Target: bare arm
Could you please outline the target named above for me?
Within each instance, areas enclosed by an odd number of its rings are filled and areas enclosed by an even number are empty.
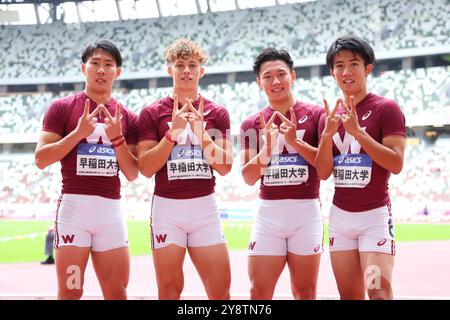
[[[367,154],[379,165],[392,173],[397,174],[401,172],[403,165],[405,144],[406,140],[403,136],[395,135],[388,136],[383,138],[381,144],[375,140],[359,126],[354,97],[350,96],[350,106],[347,106],[344,102],[343,105],[346,110],[346,114],[343,114],[342,121],[347,132],[354,136],[355,138]]]
[[[73,131],[63,138],[58,134],[51,132],[42,131],[39,137],[35,152],[35,161],[38,168],[43,169],[52,164],[61,160],[77,145],[80,140],[86,137],[94,131],[97,121],[96,114],[100,111],[101,107],[99,105],[90,115],[89,112],[90,99],[86,99],[84,111],[78,122],[77,126]]]
[[[241,172],[245,182],[249,185],[253,185],[260,179],[264,172],[270,161],[270,156],[268,156],[267,147],[265,144],[261,149],[259,153],[253,149],[248,149],[242,150],[240,154],[241,158],[242,167]]]
[[[74,131],[69,134],[63,138],[58,134],[51,132],[42,131],[38,139],[37,145],[35,151],[35,163],[39,169],[44,169],[48,166],[63,159],[78,143],[82,138]]]
[[[232,144],[230,140],[224,139],[213,141],[209,134],[205,130],[201,142],[201,147],[206,160],[211,167],[221,175],[223,176],[230,172],[232,167],[233,158],[232,149]]]
[[[322,133],[320,142],[317,151],[315,161],[315,167],[318,175],[320,179],[325,180],[330,176],[333,170],[333,153],[332,148],[333,144],[332,137],[338,130],[341,120],[340,115],[336,115],[339,106],[342,102],[341,99],[338,99],[334,108],[331,113],[327,102],[324,98],[323,100],[327,117],[326,118],[325,127]]]
[[[165,136],[160,142],[151,140],[143,141],[139,142],[137,148],[138,159],[138,163],[139,169],[142,174],[148,178],[151,177],[165,165],[170,155],[174,145],[174,142],[169,141]]]
[[[398,135],[394,135],[383,138],[382,143],[379,143],[363,130],[361,130],[359,134],[355,137],[361,146],[370,157],[374,161],[383,168],[395,174],[400,173],[403,167],[404,157],[404,153],[406,141],[405,137]]]
[[[265,169],[269,164],[271,159],[272,151],[275,147],[278,140],[279,128],[272,123],[278,114],[276,111],[266,124],[262,113],[260,113],[260,119],[261,125],[265,138],[265,142],[258,153],[255,148],[247,148],[241,151],[241,162],[243,164],[241,172],[245,182],[249,185],[254,185],[261,177],[264,173]]]

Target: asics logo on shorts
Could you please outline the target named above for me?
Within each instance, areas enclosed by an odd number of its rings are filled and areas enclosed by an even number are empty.
[[[388,240],[384,239],[380,241],[377,243],[377,246],[383,246],[386,242]]]
[[[313,249],[316,254],[319,250],[320,250],[321,246],[322,245],[319,245]]]

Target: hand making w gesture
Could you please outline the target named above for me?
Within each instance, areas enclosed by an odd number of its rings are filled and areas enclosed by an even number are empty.
[[[322,136],[333,136],[338,130],[341,123],[341,115],[337,114],[336,114],[340,105],[342,104],[342,100],[341,98],[337,99],[336,105],[335,106],[331,112],[328,103],[326,99],[325,98],[323,99],[326,115],[327,115],[325,125],[325,127],[323,131]]]
[[[360,133],[362,129],[359,125],[358,116],[357,117],[356,107],[355,103],[354,96],[350,96],[350,106],[349,106],[344,102],[342,102],[342,106],[343,105],[346,112],[346,113],[341,116],[342,122],[346,131],[354,137]]]
[[[199,106],[198,110],[196,110],[192,103],[192,100],[188,99],[186,99],[186,103],[188,106],[187,119],[189,122],[191,129],[196,136],[200,139],[202,139],[203,133],[203,119],[204,103],[204,99],[201,95],[200,99]]]
[[[122,134],[122,129],[120,115],[121,117],[121,111],[122,107],[120,103],[116,103],[115,112],[114,117],[110,114],[106,107],[102,104],[101,103],[102,110],[106,117],[105,120],[105,131],[109,139],[114,139],[121,136]]]
[[[283,122],[280,126],[280,131],[284,136],[285,142],[291,145],[295,144],[294,143],[297,138],[296,134],[297,128],[297,122],[296,118],[295,113],[292,107],[289,109],[290,113],[290,120],[280,113],[278,113],[278,115]]]
[[[84,110],[82,115],[79,119],[77,125],[77,126],[74,131],[79,135],[81,139],[85,138],[91,134],[95,129],[98,120],[96,116],[96,115],[102,111],[101,105],[98,105],[96,109],[91,113],[89,113],[90,101],[89,99],[86,99],[85,104]]]
[[[265,144],[267,148],[267,157],[271,157],[273,151],[277,147],[278,143],[278,140],[279,130],[278,126],[273,123],[275,119],[279,114],[276,110],[272,115],[267,123],[265,121],[263,113],[264,112],[260,112],[260,127],[262,131],[263,135],[263,139]]]

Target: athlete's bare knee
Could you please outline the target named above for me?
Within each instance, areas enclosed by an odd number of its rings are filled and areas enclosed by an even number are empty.
[[[58,292],[58,299],[61,300],[80,300],[83,294],[83,289],[71,289],[65,288],[67,289],[59,289]]]
[[[292,289],[294,299],[301,300],[315,300],[316,298],[316,287],[313,285],[305,285],[303,286],[293,286]]]
[[[253,282],[250,291],[250,298],[253,300],[271,300],[273,297],[273,290],[270,290],[266,288],[263,286],[258,285],[254,283]]]
[[[368,290],[368,295],[370,300],[392,300],[393,298],[393,294],[391,289],[375,289],[371,290]]]
[[[158,295],[160,300],[176,300],[180,299],[181,293],[183,289],[183,283],[180,283],[176,281],[163,281],[165,282],[160,281],[159,283],[158,281]]]
[[[229,300],[230,298],[230,290],[229,286],[213,286],[211,289],[211,287],[207,290],[208,298],[211,300]]]
[[[122,285],[110,284],[104,286],[103,294],[105,300],[126,300],[127,298],[126,286]]]

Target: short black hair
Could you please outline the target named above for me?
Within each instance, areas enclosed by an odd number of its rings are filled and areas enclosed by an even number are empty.
[[[253,70],[255,74],[259,77],[259,74],[261,66],[264,62],[271,61],[281,60],[283,61],[288,65],[291,72],[293,71],[293,61],[291,57],[287,51],[285,50],[278,50],[275,48],[270,47],[262,50],[256,58],[254,63],[253,66]]]
[[[100,49],[110,54],[114,59],[117,67],[121,67],[122,65],[122,58],[121,54],[119,50],[115,44],[109,40],[103,39],[98,39],[88,44],[84,49],[82,53],[82,57],[81,58],[83,63],[86,63],[92,56],[95,52],[95,51]]]
[[[368,42],[361,38],[355,35],[346,35],[338,38],[332,43],[328,50],[326,57],[326,63],[329,69],[333,70],[334,60],[336,56],[340,51],[345,50],[351,51],[354,54],[358,54],[364,61],[365,66],[375,63],[375,55],[373,49]]]

